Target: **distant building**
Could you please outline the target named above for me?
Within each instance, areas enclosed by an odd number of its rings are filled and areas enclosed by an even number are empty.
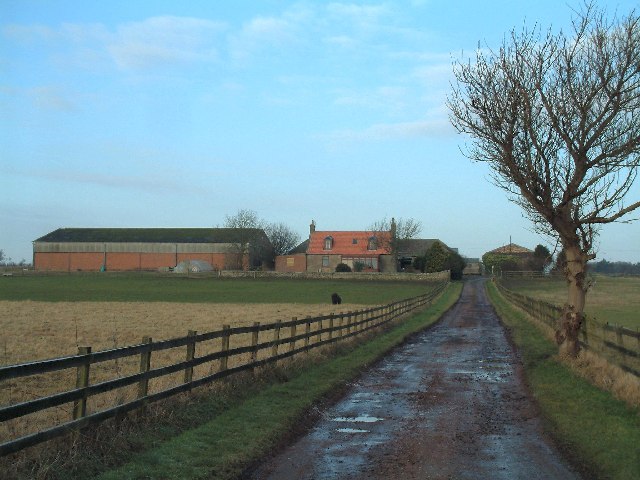
[[[449,247],[439,239],[405,239],[398,242],[398,266],[401,271],[411,271],[413,263],[416,258],[424,256],[429,249],[436,243],[440,243],[447,250],[457,253],[457,249]]]
[[[416,257],[423,256],[434,243],[438,242],[452,252],[458,252],[437,239],[409,239],[397,241],[397,256],[393,256],[391,244],[392,231],[317,231],[315,222],[311,221],[309,238],[285,255],[276,258],[276,271],[285,272],[334,272],[338,264],[343,263],[355,270],[381,272],[413,271],[412,264]]]
[[[379,232],[363,231],[317,231],[315,222],[311,221],[309,238],[287,254],[276,258],[276,270],[283,272],[334,272],[338,264],[343,263],[349,266],[353,270],[385,272],[396,272],[395,263],[389,249],[390,232],[386,231]]]
[[[46,271],[132,271],[170,269],[182,262],[198,260],[207,263],[215,269],[245,269],[268,266],[271,261],[271,245],[264,231],[259,229],[205,228],[61,228],[33,241],[33,261],[35,270]],[[243,253],[241,245],[248,245]]]
[[[488,252],[483,255],[483,262],[488,271],[493,267],[498,267],[503,270],[524,270],[528,269],[531,262],[534,257],[534,252],[529,249],[513,243],[499,247]]]

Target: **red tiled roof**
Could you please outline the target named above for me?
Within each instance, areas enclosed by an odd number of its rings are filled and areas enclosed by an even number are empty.
[[[350,231],[316,231],[311,233],[309,244],[307,250],[307,254],[337,254],[345,256],[355,256],[359,257],[376,256],[389,253],[389,247],[390,232]],[[374,236],[378,237],[377,250],[368,250],[369,239]],[[333,238],[333,247],[330,251],[324,249],[325,240],[328,236]]]

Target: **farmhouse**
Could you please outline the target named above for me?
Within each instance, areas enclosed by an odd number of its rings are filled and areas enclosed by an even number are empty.
[[[396,272],[395,262],[390,251],[390,245],[391,232],[387,231],[378,232],[364,231],[317,231],[315,222],[311,221],[309,238],[286,255],[276,257],[276,270],[283,272],[334,272],[338,264],[343,263],[355,270],[367,271]]]
[[[176,267],[180,262],[197,261],[206,262],[216,269],[245,269],[272,266],[272,247],[264,231],[259,229],[205,228],[61,228],[33,241],[33,262],[35,270],[46,271],[97,271],[101,270],[126,271],[161,270]]]

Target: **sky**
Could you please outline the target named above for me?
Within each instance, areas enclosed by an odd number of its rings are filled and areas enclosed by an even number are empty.
[[[283,222],[305,239],[312,219],[320,230],[365,230],[381,218],[412,218],[422,223],[421,238],[438,238],[467,257],[477,257],[510,241],[533,250],[540,243],[554,251],[552,239],[538,235],[518,207],[490,182],[487,165],[470,161],[462,152],[469,141],[451,128],[445,103],[453,77],[452,62],[481,48],[496,48],[511,30],[525,25],[567,30],[578,2],[493,0],[487,2],[447,0],[379,1],[130,1],[0,0],[0,249],[13,260],[32,262],[32,241],[56,229],[67,227],[222,227],[226,217],[242,209],[253,210],[267,222]],[[596,244],[599,260],[640,262],[640,223],[605,225]],[[625,14],[638,5],[638,1],[600,0],[610,10]],[[628,198],[640,200],[640,185],[636,182]]]

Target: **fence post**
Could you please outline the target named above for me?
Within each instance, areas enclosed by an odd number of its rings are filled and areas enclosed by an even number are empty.
[[[308,353],[311,333],[311,327],[310,316],[307,316],[306,319],[307,320],[305,326],[305,336],[304,343],[305,349]]]
[[[348,337],[351,333],[352,321],[352,311],[348,311],[347,316],[347,335]]]
[[[622,348],[621,349],[617,351],[619,351],[620,365],[625,365],[626,363],[626,355],[624,351],[622,349],[624,347],[622,326],[618,325],[616,328],[616,342],[617,346]]]
[[[148,344],[149,348],[141,353],[140,360],[140,373],[145,373],[150,370],[151,362],[151,349],[152,337],[143,337],[142,344]],[[139,381],[138,386],[138,398],[142,398],[148,395],[148,390],[149,378],[144,378]]]
[[[290,345],[289,350],[292,351],[295,349],[295,339],[293,339],[296,335],[296,326],[297,325],[293,324],[290,329],[290,338],[292,338]],[[297,321],[297,317],[293,316],[295,317],[292,317],[292,321],[295,322]]]
[[[330,341],[331,341],[333,337],[334,321],[334,315],[335,314],[331,313],[329,319],[329,330],[328,337]]]
[[[257,355],[258,351],[257,347],[258,343],[260,322],[254,322],[253,327],[251,344],[252,350],[250,359],[251,363],[255,363],[257,360]]]
[[[77,367],[76,386],[77,389],[86,388],[89,384],[90,362],[89,359],[84,363]],[[84,393],[82,398],[74,402],[73,417],[74,420],[86,416],[87,393]],[[82,347],[78,347],[78,355],[85,355],[91,353],[91,346],[84,346]]]
[[[223,325],[223,334],[221,338],[221,351],[223,355],[220,359],[220,366],[219,371],[227,370],[228,366],[228,355],[230,339],[230,325]]]
[[[196,344],[195,339],[197,332],[189,329],[187,336],[190,340],[187,344],[186,355],[186,361],[189,362],[194,359],[195,353],[195,348]],[[184,383],[190,383],[193,378],[193,366],[187,366],[184,373]]]
[[[272,350],[272,357],[276,357],[278,354],[278,345],[280,337],[281,322],[282,321],[278,320],[275,327],[274,332],[274,336]]]

